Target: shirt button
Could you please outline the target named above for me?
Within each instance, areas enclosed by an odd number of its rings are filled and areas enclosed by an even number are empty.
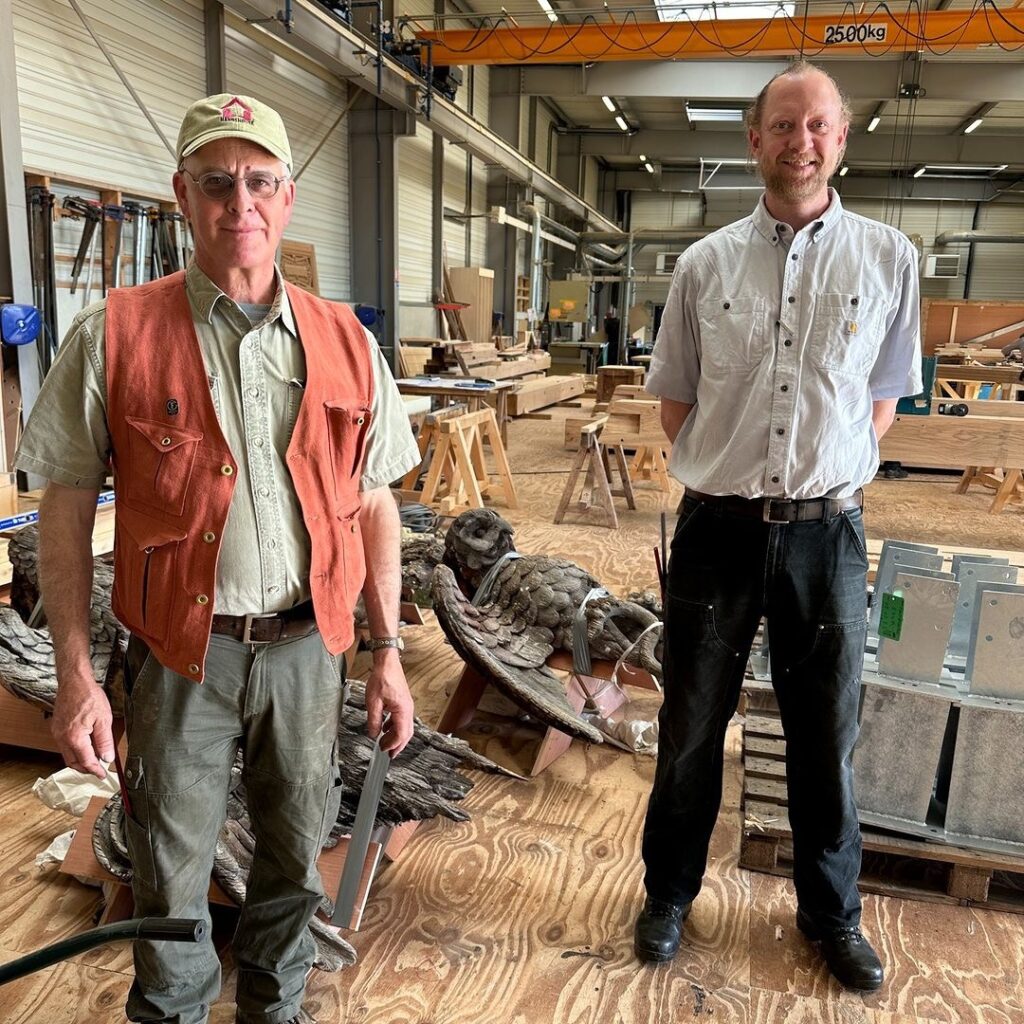
[[[192,663],[188,665],[188,671],[194,675],[198,675],[200,670],[200,666],[196,663]]]
[[[264,443],[263,437],[258,437],[254,440],[254,444],[258,447],[262,447]]]
[[[729,309],[731,304],[728,301],[723,303],[723,309],[727,310]]]
[[[233,475],[234,471],[233,467],[229,465],[222,465],[221,469],[221,473],[226,476],[230,476]]]
[[[264,497],[267,497],[270,493],[268,487],[260,487],[259,490],[259,494]]]
[[[204,605],[208,604],[209,599],[207,595],[203,594],[197,595],[195,600],[198,605]]]
[[[853,305],[857,305],[859,301],[858,297],[854,297],[852,298],[851,299],[851,304]]]
[[[267,588],[267,592],[272,594],[277,592],[280,588],[276,585],[272,585]]]
[[[778,328],[781,326],[781,321],[777,320],[775,322],[775,327]]]
[[[796,299],[794,296],[790,296],[789,298],[788,296],[788,301],[790,304],[795,303]]]
[[[780,389],[783,393],[788,392],[789,388],[789,386],[785,384],[783,385],[782,385]]]
[[[782,434],[783,436],[785,432],[784,428],[777,428],[777,429],[776,433],[781,436]]]
[[[169,446],[172,442],[170,437],[166,436],[161,439],[160,444],[163,446]]]
[[[775,475],[771,477],[771,481],[774,483],[778,483],[780,479],[778,475]]]
[[[216,534],[211,531],[205,531],[202,536],[203,541],[207,543],[213,543],[216,539]]]
[[[771,242],[773,243],[777,242],[777,238],[776,236],[772,236],[771,238]]]
[[[798,259],[798,255],[797,254],[793,254],[791,257],[792,260],[795,261]]]
[[[792,344],[792,340],[790,339],[785,339],[784,342],[784,346],[789,348]]]
[[[252,397],[257,398],[261,395],[259,389],[254,387],[250,389],[250,393]]]

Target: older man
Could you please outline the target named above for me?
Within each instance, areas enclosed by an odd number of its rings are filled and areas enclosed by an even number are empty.
[[[68,766],[101,775],[114,754],[109,703],[93,677],[89,659],[91,535],[97,492],[112,464],[116,495],[114,610],[132,632],[126,667],[128,757],[125,766],[127,832],[138,916],[207,917],[207,886],[237,750],[244,751],[243,779],[257,847],[235,939],[237,1020],[245,1024],[299,1022],[306,975],[315,951],[306,927],[322,893],[315,860],[337,809],[335,746],[354,602],[363,590],[375,656],[366,691],[370,731],[380,732],[384,711],[391,717],[381,744],[395,755],[411,738],[413,706],[399,659],[400,528],[388,485],[419,461],[404,409],[380,352],[346,306],[317,299],[284,281],[274,261],[295,200],[288,138],[278,113],[252,98],[224,94],[200,100],[187,111],[179,133],[174,191],[193,234],[195,258],[185,272],[112,294],[77,317],[42,388],[18,454],[17,466],[50,479],[41,508],[41,585],[57,655],[58,691],[53,730]],[[202,1024],[219,989],[220,967],[213,946],[139,942],[127,1012],[132,1021]]]
[[[862,850],[851,773],[866,628],[866,556],[862,522],[862,487],[877,471],[879,438],[892,422],[898,397],[920,392],[917,258],[908,238],[889,227],[849,213],[826,183],[843,158],[850,117],[832,78],[802,61],[777,76],[760,92],[748,116],[748,140],[766,187],[752,215],[693,244],[677,262],[652,363],[647,389],[662,398],[662,423],[673,444],[671,470],[687,486],[669,562],[666,613],[665,690],[657,769],[644,832],[647,901],[636,925],[635,950],[642,961],[669,961],[677,952],[683,923],[701,884],[721,796],[724,735],[735,708],[750,647],[762,614],[769,622],[773,679],[787,741],[789,813],[793,831],[798,927],[820,945],[831,972],[850,989],[875,989],[883,983],[882,965],[859,929],[861,907],[857,885]]]

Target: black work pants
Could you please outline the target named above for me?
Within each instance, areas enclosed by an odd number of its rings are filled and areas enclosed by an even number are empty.
[[[843,512],[824,520],[779,525],[727,513],[710,504],[685,498],[671,547],[665,615],[664,702],[660,715],[658,763],[644,830],[645,886],[650,897],[685,904],[697,896],[706,867],[709,842],[721,802],[724,736],[736,707],[749,651],[762,615],[768,619],[772,676],[785,733],[789,811],[794,847],[794,879],[800,906],[822,928],[858,925],[861,905],[856,885],[860,869],[861,839],[853,794],[851,758],[856,739],[862,661],[866,637],[866,557],[861,510]]]

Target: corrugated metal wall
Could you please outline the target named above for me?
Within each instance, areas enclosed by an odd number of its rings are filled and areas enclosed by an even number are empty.
[[[432,132],[418,123],[415,136],[403,137],[398,142],[399,189],[398,218],[398,267],[400,278],[401,304],[429,302],[431,298],[432,278]],[[407,320],[403,312],[403,326]]]
[[[321,76],[282,59],[248,35],[229,27],[225,31],[226,75],[229,90],[253,96],[274,106],[285,118],[296,171],[301,168],[347,103],[347,86],[325,73]],[[342,120],[307,167],[298,182],[294,213],[284,237],[289,240],[311,243],[315,246],[320,293],[327,298],[346,301],[355,298],[351,293],[348,130]]]
[[[700,226],[702,211],[701,195],[635,192],[632,197],[631,214],[631,227],[635,230],[676,227],[680,228]],[[634,268],[637,274],[655,274],[658,253],[665,251],[679,252],[684,246],[680,243],[651,245],[638,249],[634,255]],[[664,303],[672,274],[667,274],[655,281],[637,284],[634,293],[634,302]]]
[[[970,298],[999,300],[1024,299],[1024,243],[975,243],[970,286]],[[994,232],[1024,232],[1024,204],[998,201],[984,205],[979,216],[978,230]]]
[[[24,164],[27,170],[171,200],[174,161],[70,7],[61,0],[13,0],[15,47]],[[173,146],[184,107],[205,93],[205,72],[202,0],[92,0],[83,10]]]

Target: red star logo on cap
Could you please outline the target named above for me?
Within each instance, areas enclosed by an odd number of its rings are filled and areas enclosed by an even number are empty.
[[[253,112],[251,108],[237,97],[233,97],[221,110],[221,121],[242,121],[248,123],[253,122]]]

